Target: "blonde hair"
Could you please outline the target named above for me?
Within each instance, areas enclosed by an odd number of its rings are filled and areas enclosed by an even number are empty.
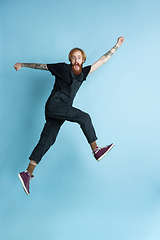
[[[84,51],[82,49],[78,48],[73,48],[69,53],[69,57],[68,55],[69,59],[70,63],[71,62],[71,58],[74,52],[79,51],[82,53],[82,58],[85,63],[86,59],[86,55]]]

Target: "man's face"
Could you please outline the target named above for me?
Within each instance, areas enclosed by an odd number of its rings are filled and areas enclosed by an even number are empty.
[[[82,69],[82,65],[84,61],[82,57],[82,55],[81,51],[77,51],[73,52],[73,53],[71,57],[71,61],[72,69],[74,73],[75,74],[77,75],[81,73]]]

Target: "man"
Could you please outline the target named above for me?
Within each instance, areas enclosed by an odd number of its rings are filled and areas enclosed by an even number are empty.
[[[29,190],[30,180],[34,177],[32,174],[36,166],[41,160],[44,155],[54,143],[56,139],[58,133],[61,126],[65,120],[78,123],[80,126],[87,140],[91,147],[94,156],[97,161],[99,161],[114,147],[114,143],[111,144],[104,147],[99,147],[96,142],[97,138],[90,116],[86,113],[72,106],[73,101],[77,92],[81,85],[88,75],[93,72],[109,60],[112,56],[122,44],[124,40],[124,37],[119,37],[116,44],[110,51],[105,54],[96,62],[92,65],[83,68],[82,66],[86,59],[86,55],[82,49],[76,48],[72,49],[69,54],[69,58],[70,64],[63,63],[51,64],[20,63],[16,63],[14,66],[17,72],[21,67],[25,67],[50,71],[55,77],[55,82],[54,87],[51,94],[48,99],[45,108],[45,112],[46,122],[42,131],[40,139],[29,158],[30,162],[26,171],[18,174],[23,187],[27,195],[29,195]]]

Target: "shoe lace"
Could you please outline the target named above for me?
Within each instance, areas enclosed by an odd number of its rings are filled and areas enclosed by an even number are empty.
[[[102,148],[98,146],[93,152],[95,154]]]

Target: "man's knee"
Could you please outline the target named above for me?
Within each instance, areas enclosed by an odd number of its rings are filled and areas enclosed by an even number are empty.
[[[86,125],[91,123],[91,118],[89,114],[84,112],[83,113],[81,117],[81,126]]]

